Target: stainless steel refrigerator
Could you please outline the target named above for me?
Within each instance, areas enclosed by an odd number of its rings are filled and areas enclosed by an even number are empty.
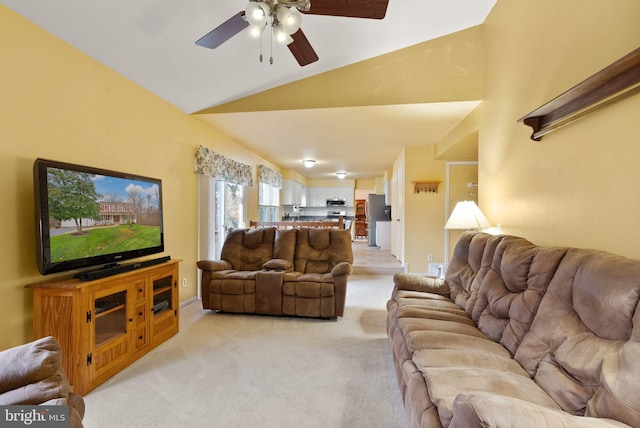
[[[385,196],[383,195],[369,194],[367,201],[366,212],[368,232],[368,246],[376,246],[376,222],[378,221],[385,220]]]

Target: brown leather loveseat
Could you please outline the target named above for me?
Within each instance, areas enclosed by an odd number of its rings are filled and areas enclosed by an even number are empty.
[[[395,288],[387,305],[388,313],[387,326],[402,397],[412,427],[450,427],[454,428],[505,427],[531,428],[548,427],[640,427],[640,262],[596,250],[536,246],[523,238],[467,232],[458,241],[444,280],[401,274],[394,276]]]
[[[353,259],[349,230],[316,228],[280,229],[272,227],[254,229],[236,229],[229,232],[222,249],[220,260],[199,260],[197,265],[201,272],[201,289],[203,308],[226,312],[325,318],[343,317],[346,295],[347,279],[351,272]]]

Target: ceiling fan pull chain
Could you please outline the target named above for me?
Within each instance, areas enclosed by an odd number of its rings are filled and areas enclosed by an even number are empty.
[[[274,36],[273,35],[273,30],[270,39],[270,64],[273,65],[273,40]],[[272,27],[273,29],[273,26]]]
[[[261,64],[263,61],[263,45],[264,33],[263,31],[260,35],[259,41],[260,45],[260,53],[259,57]]]

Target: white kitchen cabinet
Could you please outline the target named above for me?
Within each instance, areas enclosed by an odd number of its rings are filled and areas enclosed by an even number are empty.
[[[281,203],[283,206],[296,205],[300,206],[304,204],[306,199],[306,195],[304,195],[304,186],[300,183],[294,180],[283,180],[283,185],[281,191]]]
[[[293,199],[293,193],[292,189],[293,185],[293,181],[291,180],[283,180],[281,192],[281,204],[284,205],[292,205],[294,204]]]

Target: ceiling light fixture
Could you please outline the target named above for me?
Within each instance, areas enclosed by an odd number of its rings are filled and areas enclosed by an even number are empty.
[[[300,29],[301,23],[301,14],[298,10],[309,11],[310,7],[310,0],[251,0],[245,10],[245,18],[249,25],[251,34],[256,37],[261,37],[267,27],[271,27],[272,40],[281,45],[288,45],[294,41],[291,35],[295,33]],[[271,53],[270,62],[273,65],[273,56]],[[260,60],[262,63],[263,57],[261,52]]]
[[[316,161],[315,160],[307,159],[302,161],[304,165],[306,168],[310,168],[313,167]]]
[[[344,179],[346,177],[347,173],[345,172],[337,172],[336,175],[338,178],[339,179]]]

